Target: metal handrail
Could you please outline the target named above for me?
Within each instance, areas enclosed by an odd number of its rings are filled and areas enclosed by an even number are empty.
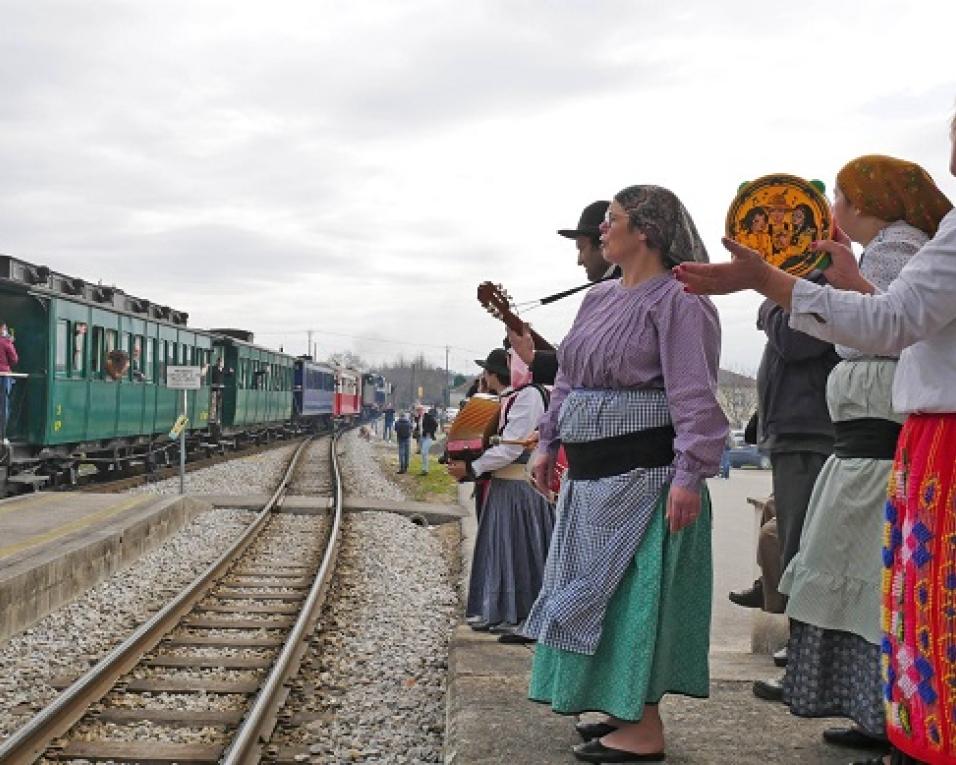
[[[297,673],[300,662],[308,646],[308,638],[320,613],[336,560],[340,541],[343,510],[341,477],[337,457],[338,433],[331,441],[331,464],[334,481],[333,521],[325,554],[299,616],[255,701],[237,730],[222,760],[222,765],[253,765],[261,760],[263,743],[268,740],[276,723],[278,712],[285,699],[284,690],[289,680]]]
[[[0,744],[0,764],[25,765],[33,762],[46,750],[53,739],[69,730],[85,713],[89,706],[107,694],[121,676],[134,667],[145,653],[152,649],[205,594],[225,571],[250,544],[268,520],[272,510],[284,495],[297,462],[310,440],[310,436],[299,445],[279,486],[254,520],[232,546],[227,550],[178,595],[58,696],[52,703]]]

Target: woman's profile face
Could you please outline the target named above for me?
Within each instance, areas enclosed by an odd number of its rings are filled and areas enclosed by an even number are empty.
[[[860,215],[853,209],[852,205],[838,185],[834,187],[834,202],[832,206],[832,211],[835,222],[847,235],[852,241],[860,242],[857,224]]]
[[[795,228],[801,228],[805,223],[805,216],[803,210],[800,208],[796,208],[792,214],[792,222]]]
[[[619,202],[615,201],[609,207],[605,221],[600,225],[602,247],[604,258],[608,263],[620,264],[633,249],[638,241],[645,238],[642,233],[630,227],[628,215]]]
[[[752,231],[755,233],[761,233],[767,231],[768,225],[768,217],[763,213],[758,213],[753,217]]]

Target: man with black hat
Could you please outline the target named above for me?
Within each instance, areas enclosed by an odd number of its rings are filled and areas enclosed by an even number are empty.
[[[583,209],[576,229],[558,229],[557,234],[567,238],[574,239],[578,253],[578,264],[584,268],[589,281],[594,282],[619,274],[619,268],[603,259],[599,228],[604,219],[610,204],[608,201],[595,201]],[[519,335],[509,328],[508,333],[509,341],[522,360],[530,367],[534,382],[544,384],[553,384],[558,367],[556,352],[541,350],[536,351],[530,333],[526,330]]]
[[[501,412],[498,432],[503,442],[488,449],[469,466],[459,461],[448,462],[448,472],[461,481],[488,473],[491,477],[480,518],[473,556],[466,612],[475,630],[490,630],[500,634],[499,641],[506,643],[534,642],[517,632],[540,591],[554,520],[554,507],[532,488],[525,468],[530,454],[520,443],[534,431],[547,406],[547,394],[542,388],[517,378],[513,381],[508,352],[496,347],[484,360],[475,360],[483,369],[489,392],[500,396]]]

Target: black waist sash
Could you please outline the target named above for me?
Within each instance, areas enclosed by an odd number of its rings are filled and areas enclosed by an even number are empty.
[[[863,418],[834,423],[835,432],[834,455],[840,458],[894,459],[897,440],[902,426],[895,422],[879,418]]]
[[[674,458],[673,444],[675,433],[672,424],[643,430],[612,437],[579,443],[563,443],[568,463],[568,475],[571,480],[595,480],[625,473],[637,468],[655,468],[670,465]]]

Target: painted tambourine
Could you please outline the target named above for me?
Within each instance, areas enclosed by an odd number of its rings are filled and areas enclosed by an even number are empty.
[[[833,222],[829,203],[823,193],[823,184],[818,181],[811,182],[789,174],[773,174],[741,185],[727,213],[726,232],[728,237],[759,252],[767,262],[795,276],[806,276],[829,265],[829,257],[825,251],[814,252],[809,245],[816,240],[832,237]]]

